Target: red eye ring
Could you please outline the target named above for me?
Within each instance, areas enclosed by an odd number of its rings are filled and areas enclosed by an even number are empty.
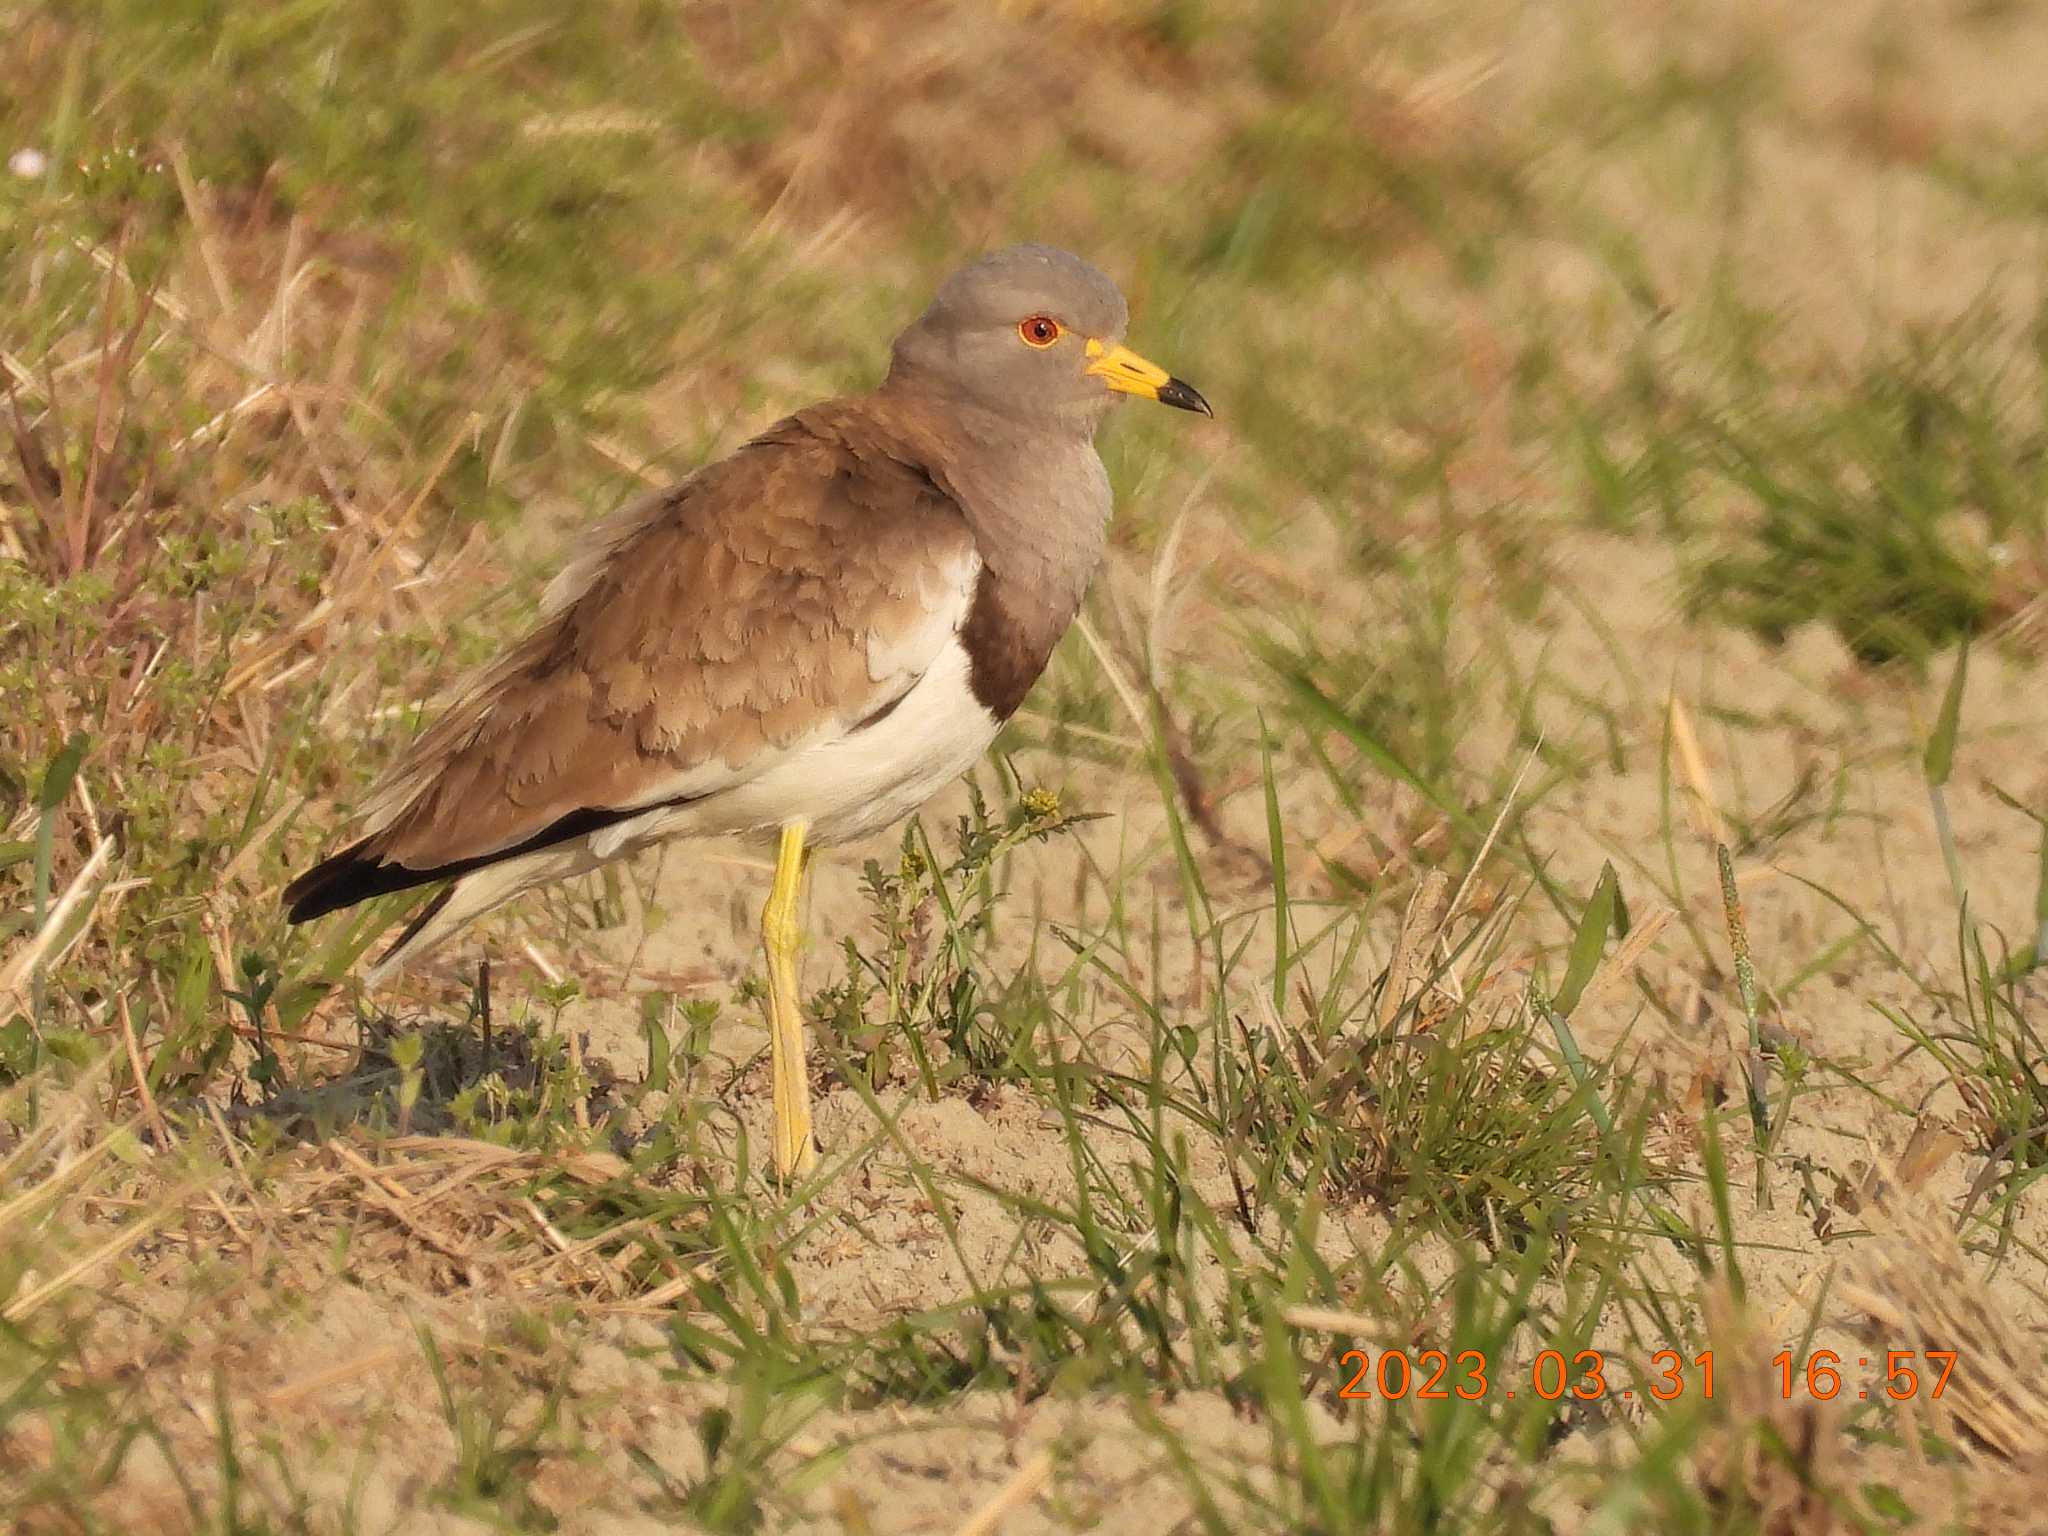
[[[1040,314],[1029,317],[1019,323],[1018,330],[1020,336],[1026,344],[1039,349],[1050,347],[1058,341],[1063,333],[1063,329],[1058,322],[1049,316]]]

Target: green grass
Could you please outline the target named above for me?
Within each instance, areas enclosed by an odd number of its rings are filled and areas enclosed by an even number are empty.
[[[583,1529],[581,1505],[707,1531],[888,1530],[929,1483],[957,1521],[1045,1450],[1041,1518],[1076,1530],[1172,1508],[1186,1531],[1770,1531],[1792,1486],[1848,1531],[1889,1531],[1941,1507],[1902,1478],[1885,1404],[1813,1426],[1751,1389],[1647,1399],[1659,1351],[1754,1362],[1824,1323],[1828,1297],[1773,1276],[1867,1240],[1865,1110],[1881,1139],[1952,1132],[1944,1207],[2008,1308],[2043,1285],[2041,959],[2048,954],[2048,822],[2013,742],[2037,731],[2045,404],[2039,299],[1976,267],[1954,314],[1873,293],[1855,346],[1780,291],[1771,154],[1849,135],[1851,182],[1907,187],[2024,256],[2047,216],[2020,145],[1950,142],[1903,161],[1806,104],[1828,93],[1702,12],[1650,41],[1586,14],[1525,77],[1486,14],[1400,17],[1254,1],[985,18],[935,48],[874,46],[838,7],[398,6],[293,3],[23,7],[0,22],[0,146],[47,162],[0,184],[0,1128],[0,1512],[24,1531],[368,1532],[430,1508],[503,1530]],[[1203,386],[1216,429],[1127,411],[1103,444],[1120,507],[1087,638],[1072,636],[959,813],[913,823],[807,963],[815,1064],[840,1118],[820,1172],[794,1191],[766,1177],[751,917],[668,901],[643,870],[567,890],[490,929],[494,969],[391,1011],[343,979],[403,903],[291,931],[276,898],[442,687],[520,626],[565,527],[721,450],[781,410],[873,378],[889,335],[961,252],[1011,235],[1060,239],[1126,280],[1137,346]],[[1515,1399],[1345,1398],[1346,1351],[1479,1351]],[[1713,677],[1823,625],[1840,640],[1843,703],[1750,698]],[[629,980],[600,958],[647,911],[718,961]],[[1539,1360],[1597,1350],[1633,1400],[1534,1391]],[[1926,1431],[1964,1481],[2008,1477],[1962,1419]],[[1919,68],[1910,36],[1841,64],[1886,86]],[[528,936],[569,978],[525,969]]]
[[[1693,599],[1698,608],[1777,640],[1814,619],[1827,623],[1859,658],[1875,664],[1900,659],[1921,663],[1956,642],[2009,621],[2028,601],[2027,576],[2048,549],[2042,453],[2043,357],[2037,337],[2005,337],[1993,326],[1967,317],[1943,335],[1905,338],[1899,357],[1874,357],[1843,385],[1785,409],[1716,423],[1706,450],[1712,470],[1755,500],[1756,520],[1699,567]]]

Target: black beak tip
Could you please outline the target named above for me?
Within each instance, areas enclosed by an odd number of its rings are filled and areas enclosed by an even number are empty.
[[[1177,378],[1170,378],[1160,389],[1157,397],[1160,403],[1213,418],[1214,412],[1199,391]]]

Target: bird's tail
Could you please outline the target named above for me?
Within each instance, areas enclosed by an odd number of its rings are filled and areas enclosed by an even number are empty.
[[[453,881],[414,916],[400,936],[363,975],[367,987],[376,988],[475,919],[533,887],[587,872],[599,863],[580,842],[572,845],[560,845],[477,869]]]

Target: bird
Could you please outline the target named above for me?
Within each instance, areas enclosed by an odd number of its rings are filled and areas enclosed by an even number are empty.
[[[282,897],[294,925],[387,893],[441,886],[364,976],[372,988],[473,920],[530,888],[576,876],[669,839],[739,838],[774,846],[774,872],[760,922],[767,966],[775,1172],[786,1181],[812,1172],[817,1162],[796,974],[800,895],[810,852],[886,829],[970,770],[1024,699],[1079,610],[1105,549],[1113,492],[1094,439],[1114,403],[1132,396],[1212,417],[1199,391],[1123,345],[1129,308],[1114,281],[1080,257],[1044,244],[1000,248],[955,270],[896,341],[878,387],[801,409],[670,487],[632,501],[583,540],[543,592],[537,624],[456,692],[452,704],[398,756],[361,804],[355,838],[287,884]]]

